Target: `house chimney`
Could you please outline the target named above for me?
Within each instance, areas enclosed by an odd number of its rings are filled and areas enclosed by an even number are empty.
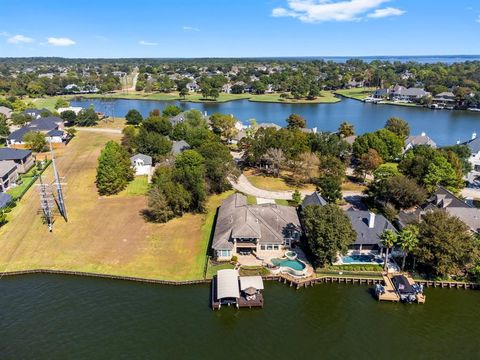
[[[473,132],[472,135],[472,140],[476,139],[477,136],[476,132]]]
[[[369,228],[374,228],[375,224],[375,213],[371,212],[369,214],[369,219],[368,224]]]
[[[423,131],[421,134],[422,137],[425,137],[426,135],[425,131],[424,133]]]

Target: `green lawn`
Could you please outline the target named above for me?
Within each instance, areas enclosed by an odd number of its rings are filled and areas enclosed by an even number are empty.
[[[321,91],[320,96],[313,100],[301,99],[295,99],[291,97],[284,99],[280,97],[280,93],[267,94],[255,95],[251,95],[249,101],[256,102],[293,103],[301,104],[306,103],[304,104],[315,103],[335,103],[341,100],[335,96],[333,92],[327,91]]]
[[[149,189],[148,178],[148,176],[144,175],[146,176],[137,176],[128,184],[127,188],[118,194],[118,196],[142,196],[146,195]]]
[[[6,192],[10,195],[11,195],[14,200],[18,199],[18,197],[22,195],[22,194],[28,187],[32,186],[32,183],[36,181],[37,177],[34,176],[38,171],[36,166],[33,166],[27,173],[20,175],[20,179],[22,180],[22,184],[11,189]]]
[[[367,97],[371,95],[375,88],[371,87],[366,87],[368,88],[356,88],[346,89],[336,90],[335,93],[345,97],[354,99],[358,100],[362,100]]]
[[[62,98],[66,100],[70,100],[73,96],[52,96],[54,97],[33,98],[29,98],[25,99],[26,103],[30,103],[31,102],[37,109],[46,108],[51,111],[55,111],[55,105],[58,99]]]
[[[209,279],[213,278],[214,275],[216,275],[217,271],[225,269],[233,269],[234,267],[233,263],[227,262],[215,265],[213,265],[210,261],[207,266],[206,278]]]

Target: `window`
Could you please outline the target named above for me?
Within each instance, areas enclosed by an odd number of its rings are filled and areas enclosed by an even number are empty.
[[[271,245],[267,245],[267,250],[273,250],[273,246]]]
[[[230,257],[231,251],[229,250],[218,250],[217,252],[217,256],[220,257]]]
[[[266,249],[265,245],[261,245],[261,250],[266,250]]]
[[[279,250],[279,245],[274,245],[273,248],[275,250]]]

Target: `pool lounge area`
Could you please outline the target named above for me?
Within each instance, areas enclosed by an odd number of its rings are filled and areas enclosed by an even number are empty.
[[[340,257],[336,264],[343,265],[381,265],[384,263],[384,259],[380,255],[374,254],[349,254]]]

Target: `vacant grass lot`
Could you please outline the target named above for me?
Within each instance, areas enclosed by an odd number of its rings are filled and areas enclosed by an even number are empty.
[[[255,95],[251,95],[250,101],[257,102],[292,103],[302,104],[325,103],[335,103],[341,100],[335,96],[331,91],[321,91],[319,96],[315,99],[311,100],[305,99],[295,99],[291,97],[285,99],[281,98],[279,93],[267,94]]]
[[[101,149],[108,140],[120,140],[120,134],[79,132],[66,148],[58,150],[57,155],[59,172],[67,184],[65,193],[69,217],[68,224],[58,216],[55,222],[53,232],[49,233],[38,212],[39,207],[38,192],[30,190],[8,216],[9,222],[0,229],[0,271],[33,269],[40,268],[82,271],[160,279],[178,280],[203,278],[207,248],[217,207],[229,193],[211,197],[208,202],[208,212],[204,214],[189,214],[164,224],[154,224],[145,222],[140,212],[146,207],[146,198],[142,196],[123,196],[101,197],[97,194],[95,183],[97,160]],[[44,173],[45,179],[51,179],[51,166]]]
[[[257,172],[254,170],[245,170],[244,174],[251,183],[251,184],[260,189],[275,191],[292,191],[296,189],[307,190],[315,191],[315,186],[312,184],[308,184],[299,187],[292,184],[290,184],[288,174],[283,175],[277,178],[272,176],[267,176]]]
[[[356,88],[346,89],[336,90],[335,93],[341,95],[345,97],[351,98],[359,100],[362,100],[367,97],[371,95],[375,88],[365,87],[361,87],[363,88]]]
[[[136,176],[133,181],[132,181],[128,184],[126,189],[119,193],[118,196],[124,197],[133,196],[145,196],[147,193],[149,189],[148,178],[149,177],[145,175],[143,176]]]

